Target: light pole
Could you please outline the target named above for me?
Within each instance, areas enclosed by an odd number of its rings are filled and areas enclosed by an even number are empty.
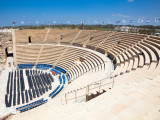
[[[83,27],[83,31],[84,29],[84,25],[85,21],[82,21]]]
[[[52,22],[48,22],[49,24],[49,29],[50,27],[50,23]]]
[[[38,21],[36,21],[37,27],[38,29]]]
[[[116,21],[118,25],[118,33],[119,31],[119,25],[120,21]]]
[[[130,20],[131,28],[131,33],[132,31],[132,27],[133,23],[132,25],[133,20]]]
[[[13,26],[14,29],[14,24],[17,22],[12,22]]]

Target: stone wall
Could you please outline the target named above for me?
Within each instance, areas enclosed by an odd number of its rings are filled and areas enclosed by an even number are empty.
[[[13,44],[12,43],[12,34],[8,32],[2,32],[4,33],[0,32],[0,69],[4,69],[6,62],[7,56],[6,52],[8,52],[7,48],[8,49],[10,46],[11,48]]]

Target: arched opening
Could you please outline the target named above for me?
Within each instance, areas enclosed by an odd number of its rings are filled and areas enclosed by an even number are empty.
[[[8,52],[6,47],[5,50],[6,55],[8,55]]]
[[[31,36],[28,37],[29,43],[31,43]]]
[[[9,57],[13,57],[13,50],[12,49],[14,48],[11,47],[7,47],[9,48],[5,48],[5,52],[8,58]]]

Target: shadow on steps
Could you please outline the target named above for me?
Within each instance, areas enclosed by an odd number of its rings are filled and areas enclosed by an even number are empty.
[[[87,97],[86,102],[102,94],[106,92],[106,90],[103,90],[101,93],[97,91],[96,90],[96,94],[91,93],[91,95],[86,95],[86,99]]]

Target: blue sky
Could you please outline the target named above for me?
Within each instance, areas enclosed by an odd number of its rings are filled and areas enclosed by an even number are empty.
[[[85,25],[86,23],[87,25],[89,20],[89,24],[95,24],[95,20],[96,21],[101,24],[103,20],[106,25],[108,22],[108,20],[112,22],[112,24],[115,24],[115,20],[117,20],[121,21],[120,24],[125,24],[123,25],[129,24],[130,20],[133,20],[133,24],[136,25],[142,25],[146,24],[146,19],[150,19],[150,22],[147,24],[154,25],[154,24],[155,18],[155,17],[160,19],[160,0],[42,0],[44,1],[36,0],[1,0],[0,3],[0,27],[5,26],[11,26],[13,21],[15,21],[17,25],[21,25],[21,21],[23,21],[24,25],[28,25],[28,22],[31,21],[32,25],[36,24],[36,21],[40,22],[38,23],[42,25],[44,20],[48,25],[48,21],[52,21],[51,22],[52,25],[54,20],[56,23],[60,23],[62,20],[62,23],[67,23],[67,21],[70,21],[70,24],[75,22],[76,20],[79,25],[81,21],[85,21]],[[143,19],[143,23],[138,23],[138,19]],[[122,19],[126,21],[126,23],[122,23]],[[160,20],[159,22],[155,24],[156,25],[160,25]]]

